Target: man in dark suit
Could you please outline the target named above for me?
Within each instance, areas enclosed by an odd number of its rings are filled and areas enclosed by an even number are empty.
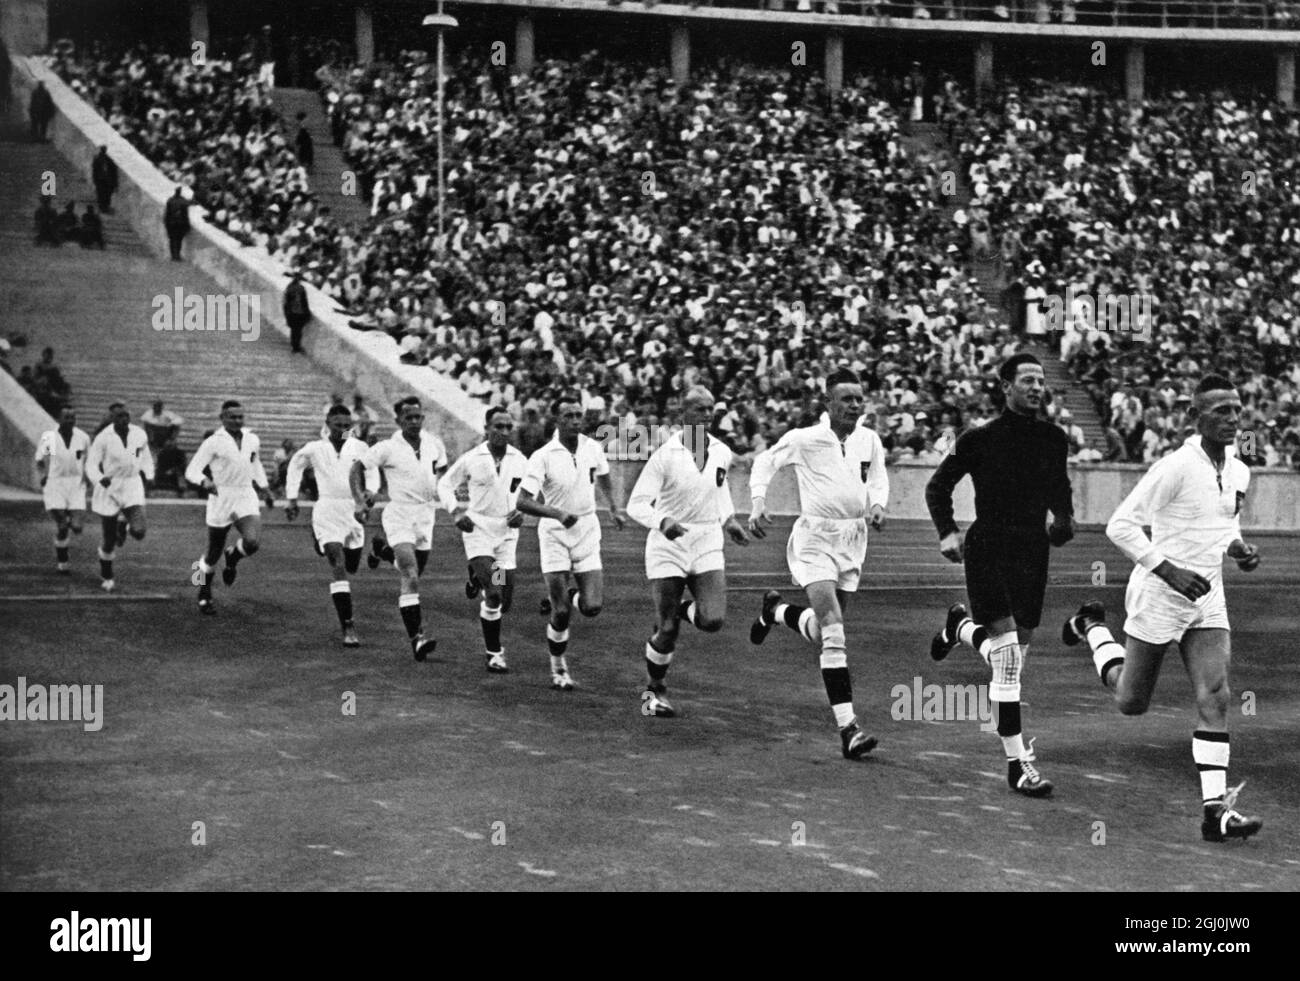
[[[92,165],[92,180],[95,187],[99,209],[101,213],[107,214],[112,212],[111,199],[118,186],[118,169],[107,153],[106,146],[100,146],[98,155],[94,159]]]
[[[291,333],[291,345],[293,353],[302,353],[301,343],[303,329],[312,317],[305,288],[301,280],[301,273],[295,269],[291,275],[291,281],[284,293],[283,312]]]
[[[164,216],[164,226],[167,234],[172,261],[181,261],[181,244],[191,227],[188,212],[189,202],[183,195],[181,187],[177,186],[173,196],[166,201]]]

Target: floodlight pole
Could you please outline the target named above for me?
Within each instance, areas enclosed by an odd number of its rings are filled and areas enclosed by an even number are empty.
[[[441,258],[445,244],[445,177],[444,154],[444,30],[457,27],[458,23],[455,18],[445,14],[443,8],[443,0],[438,0],[437,14],[427,15],[422,22],[424,27],[435,27],[437,31],[437,168],[438,253]]]

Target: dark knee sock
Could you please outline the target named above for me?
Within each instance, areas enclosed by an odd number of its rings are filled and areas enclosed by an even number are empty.
[[[362,548],[344,549],[344,566],[346,571],[350,574],[356,573],[359,569],[362,556]]]
[[[346,580],[340,580],[330,583],[331,598],[340,622],[341,626],[346,627],[350,626],[352,622],[352,600],[350,588],[350,583]]]

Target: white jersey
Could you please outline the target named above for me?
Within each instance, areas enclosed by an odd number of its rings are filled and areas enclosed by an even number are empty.
[[[320,499],[353,501],[350,478],[355,463],[361,463],[365,468],[365,483],[368,490],[375,493],[379,488],[379,473],[369,462],[369,447],[357,438],[345,437],[340,450],[336,450],[332,442],[326,438],[309,442],[294,454],[289,463],[286,478],[286,498],[292,500],[298,497],[303,475],[309,467],[313,470]]]
[[[534,496],[542,495],[547,505],[580,517],[594,513],[596,509],[594,485],[596,478],[611,473],[607,458],[600,442],[579,433],[576,452],[571,452],[561,443],[558,434],[547,443],[534,452],[528,460],[527,474],[522,487]]]
[[[653,530],[659,530],[664,518],[670,518],[683,525],[719,524],[735,514],[727,478],[733,458],[732,450],[717,437],[708,437],[706,459],[702,469],[697,465],[694,453],[684,445],[679,431],[670,437],[650,457],[637,480],[627,505],[627,512],[635,521]]]
[[[204,440],[195,453],[185,471],[185,479],[192,484],[201,484],[204,480],[203,469],[210,468],[213,483],[219,488],[246,489],[254,486],[264,489],[270,487],[260,458],[260,439],[251,430],[243,429],[239,443],[224,427]]]
[[[381,441],[369,448],[368,459],[370,466],[383,473],[387,481],[390,502],[406,504],[432,504],[436,502],[438,489],[437,472],[447,466],[448,458],[442,439],[427,431],[421,430],[418,453],[398,429],[389,439]]]
[[[152,480],[154,476],[154,462],[149,450],[147,436],[143,428],[129,423],[125,442],[111,425],[103,430],[92,440],[87,456],[86,475],[92,484],[99,484],[103,477],[109,477],[115,486],[124,481],[132,480],[143,474],[147,479]]]
[[[505,452],[499,463],[492,455],[487,443],[483,442],[464,453],[443,476],[438,485],[439,495],[444,507],[451,511],[455,510],[457,501],[456,492],[464,483],[469,487],[468,513],[472,521],[478,517],[504,519],[515,509],[519,491],[528,470],[528,459],[514,446],[507,444]]]
[[[74,427],[69,440],[66,444],[58,429],[48,431],[42,434],[38,442],[35,459],[38,463],[44,461],[47,467],[46,475],[49,480],[74,480],[84,477],[91,440],[84,430]]]
[[[887,506],[889,489],[883,446],[877,434],[869,428],[858,426],[842,442],[825,419],[815,426],[791,429],[775,444],[754,459],[750,482],[751,497],[764,498],[776,471],[793,465],[798,483],[802,515],[810,517],[854,519],[868,516],[872,505]]]
[[[1146,570],[1152,570],[1165,560],[1209,578],[1221,576],[1223,555],[1233,540],[1240,538],[1239,514],[1250,480],[1250,469],[1236,457],[1234,447],[1226,447],[1223,469],[1220,473],[1202,446],[1200,435],[1188,438],[1180,448],[1155,463],[1113,514],[1106,528],[1107,536],[1127,556]],[[1151,527],[1150,539],[1143,531],[1144,524]]]

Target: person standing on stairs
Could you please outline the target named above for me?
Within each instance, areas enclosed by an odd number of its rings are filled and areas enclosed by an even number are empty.
[[[285,290],[283,305],[284,316],[290,330],[291,349],[293,353],[302,353],[302,331],[312,318],[307,295],[300,271],[294,270],[291,274],[291,281]]]
[[[296,114],[296,119],[298,123],[298,129],[295,139],[296,154],[300,165],[309,172],[314,168],[314,142],[305,122],[307,116],[306,112],[301,111]]]

